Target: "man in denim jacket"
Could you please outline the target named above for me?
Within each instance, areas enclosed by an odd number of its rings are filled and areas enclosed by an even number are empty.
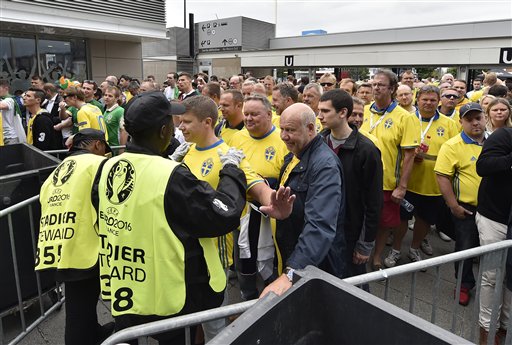
[[[343,183],[343,172],[340,160],[316,132],[316,119],[313,111],[308,105],[296,103],[284,110],[280,117],[281,137],[291,153],[285,159],[280,178],[280,185],[289,186],[296,197],[292,213],[288,219],[277,221],[276,239],[285,267],[284,273],[263,291],[262,296],[271,291],[280,295],[291,287],[294,269],[304,269],[307,265],[312,265],[338,277],[343,277],[344,271],[345,243],[343,225],[345,202]],[[265,206],[260,209],[265,213]]]

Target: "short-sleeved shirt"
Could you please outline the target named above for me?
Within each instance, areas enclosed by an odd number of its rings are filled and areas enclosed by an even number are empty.
[[[197,179],[205,181],[216,190],[219,182],[219,172],[223,168],[218,153],[219,148],[224,153],[230,148],[223,140],[219,140],[214,144],[208,147],[203,148],[199,148],[193,143],[182,161],[189,167],[191,172],[195,175]],[[223,267],[227,267],[233,263],[232,253],[233,247],[233,235],[231,233],[220,237],[215,241]],[[247,190],[264,180],[253,171],[247,159],[243,159],[240,165],[245,174],[247,182]]]
[[[79,130],[87,128],[91,128],[100,130],[104,132],[106,140],[108,141],[108,134],[103,116],[103,114],[99,108],[91,104],[86,103],[78,110],[77,117],[77,121]]]
[[[445,142],[459,133],[453,120],[443,115],[436,113],[433,118],[432,122],[429,127],[430,119],[422,118],[421,125],[421,130],[424,131],[428,128],[425,134],[423,146],[420,146],[418,154],[424,159],[420,161],[415,159],[408,184],[408,190],[417,194],[429,196],[440,196],[441,194],[434,171],[434,167],[441,147]],[[428,148],[426,152],[421,151],[421,147]]]
[[[468,98],[464,97],[455,107],[455,108],[458,112],[462,106],[471,102],[470,101]]]
[[[8,109],[1,110],[1,117],[0,121],[2,121],[0,129],[3,127],[3,137],[7,139],[13,139],[17,138],[16,131],[14,125],[15,118],[16,114],[15,101],[12,97],[7,97],[4,99],[0,99],[0,103],[1,102],[7,103]]]
[[[454,121],[456,125],[459,132],[459,133],[462,132],[462,126],[460,122],[460,116],[459,111],[458,109],[454,109],[451,114],[445,114],[440,111],[440,107],[439,109],[439,113],[446,116]]]
[[[276,187],[280,172],[284,162],[284,158],[289,152],[286,146],[280,137],[280,130],[273,125],[272,128],[267,134],[260,138],[252,137],[246,129],[241,130],[232,137],[230,145],[238,149],[242,149],[246,157],[250,163],[253,170],[266,179],[272,187]]]
[[[121,120],[124,115],[124,108],[116,104],[110,108],[105,110],[103,117],[107,128],[108,136],[108,142],[110,146],[116,146],[120,145],[119,141],[120,127]]]
[[[223,140],[226,144],[231,145],[230,142],[233,135],[244,128],[244,123],[243,121],[235,127],[230,126],[228,121],[224,120],[217,126],[216,127],[216,132],[218,132],[217,136]]]
[[[400,107],[395,100],[386,109],[382,110],[376,109],[375,102],[365,108],[363,124],[360,129],[377,137],[378,141],[378,147],[381,152],[383,164],[383,189],[386,191],[391,191],[395,189],[399,183],[401,171],[402,157],[401,149],[413,149],[419,146],[419,137],[420,131],[418,118]]]
[[[477,196],[481,178],[476,171],[476,162],[482,150],[482,146],[469,137],[464,131],[458,135],[452,138],[442,145],[434,169],[435,173],[452,178],[453,190],[458,201],[475,206],[477,206]]]

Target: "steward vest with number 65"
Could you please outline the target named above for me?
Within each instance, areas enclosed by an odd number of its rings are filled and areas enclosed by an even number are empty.
[[[180,312],[184,306],[186,297],[185,264],[186,251],[180,239],[171,228],[167,220],[164,207],[173,207],[173,205],[164,205],[164,198],[170,176],[179,163],[157,156],[132,153],[124,153],[106,162],[102,172],[98,188],[99,197],[100,273],[102,299],[112,300],[112,316],[126,314],[167,316]],[[222,292],[226,285],[225,275],[214,242],[212,238],[199,239],[208,270],[210,288],[217,293]]]
[[[97,215],[91,201],[91,192],[94,179],[101,164],[106,158],[90,153],[71,155],[63,161],[59,165],[47,179],[42,186],[40,192],[41,214],[35,266],[35,270],[56,269],[64,272],[68,269],[79,270],[87,270],[92,268],[98,261],[99,244],[96,225]]]

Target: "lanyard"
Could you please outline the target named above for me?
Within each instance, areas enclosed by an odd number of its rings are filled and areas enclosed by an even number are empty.
[[[436,115],[436,114],[430,118],[429,122],[427,126],[424,131],[421,130],[422,126],[422,118],[420,113],[418,112],[420,111],[416,111],[416,113],[420,121],[420,143],[424,143],[424,139],[426,134],[430,128],[433,122]]]
[[[368,131],[371,135],[372,132],[384,119],[396,106],[395,101],[392,101],[388,106],[382,113],[383,113],[374,125],[373,121],[373,117],[374,113],[378,114],[378,112],[376,112],[372,111],[372,109],[375,105],[375,103],[370,106],[370,113],[371,111],[370,120],[370,127]]]

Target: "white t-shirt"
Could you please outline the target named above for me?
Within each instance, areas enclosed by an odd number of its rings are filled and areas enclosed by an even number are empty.
[[[2,102],[8,104],[8,109],[2,110],[1,109],[3,124],[3,134],[4,138],[12,139],[17,138],[16,132],[14,127],[15,105],[15,100],[11,98],[7,98],[1,101]]]

